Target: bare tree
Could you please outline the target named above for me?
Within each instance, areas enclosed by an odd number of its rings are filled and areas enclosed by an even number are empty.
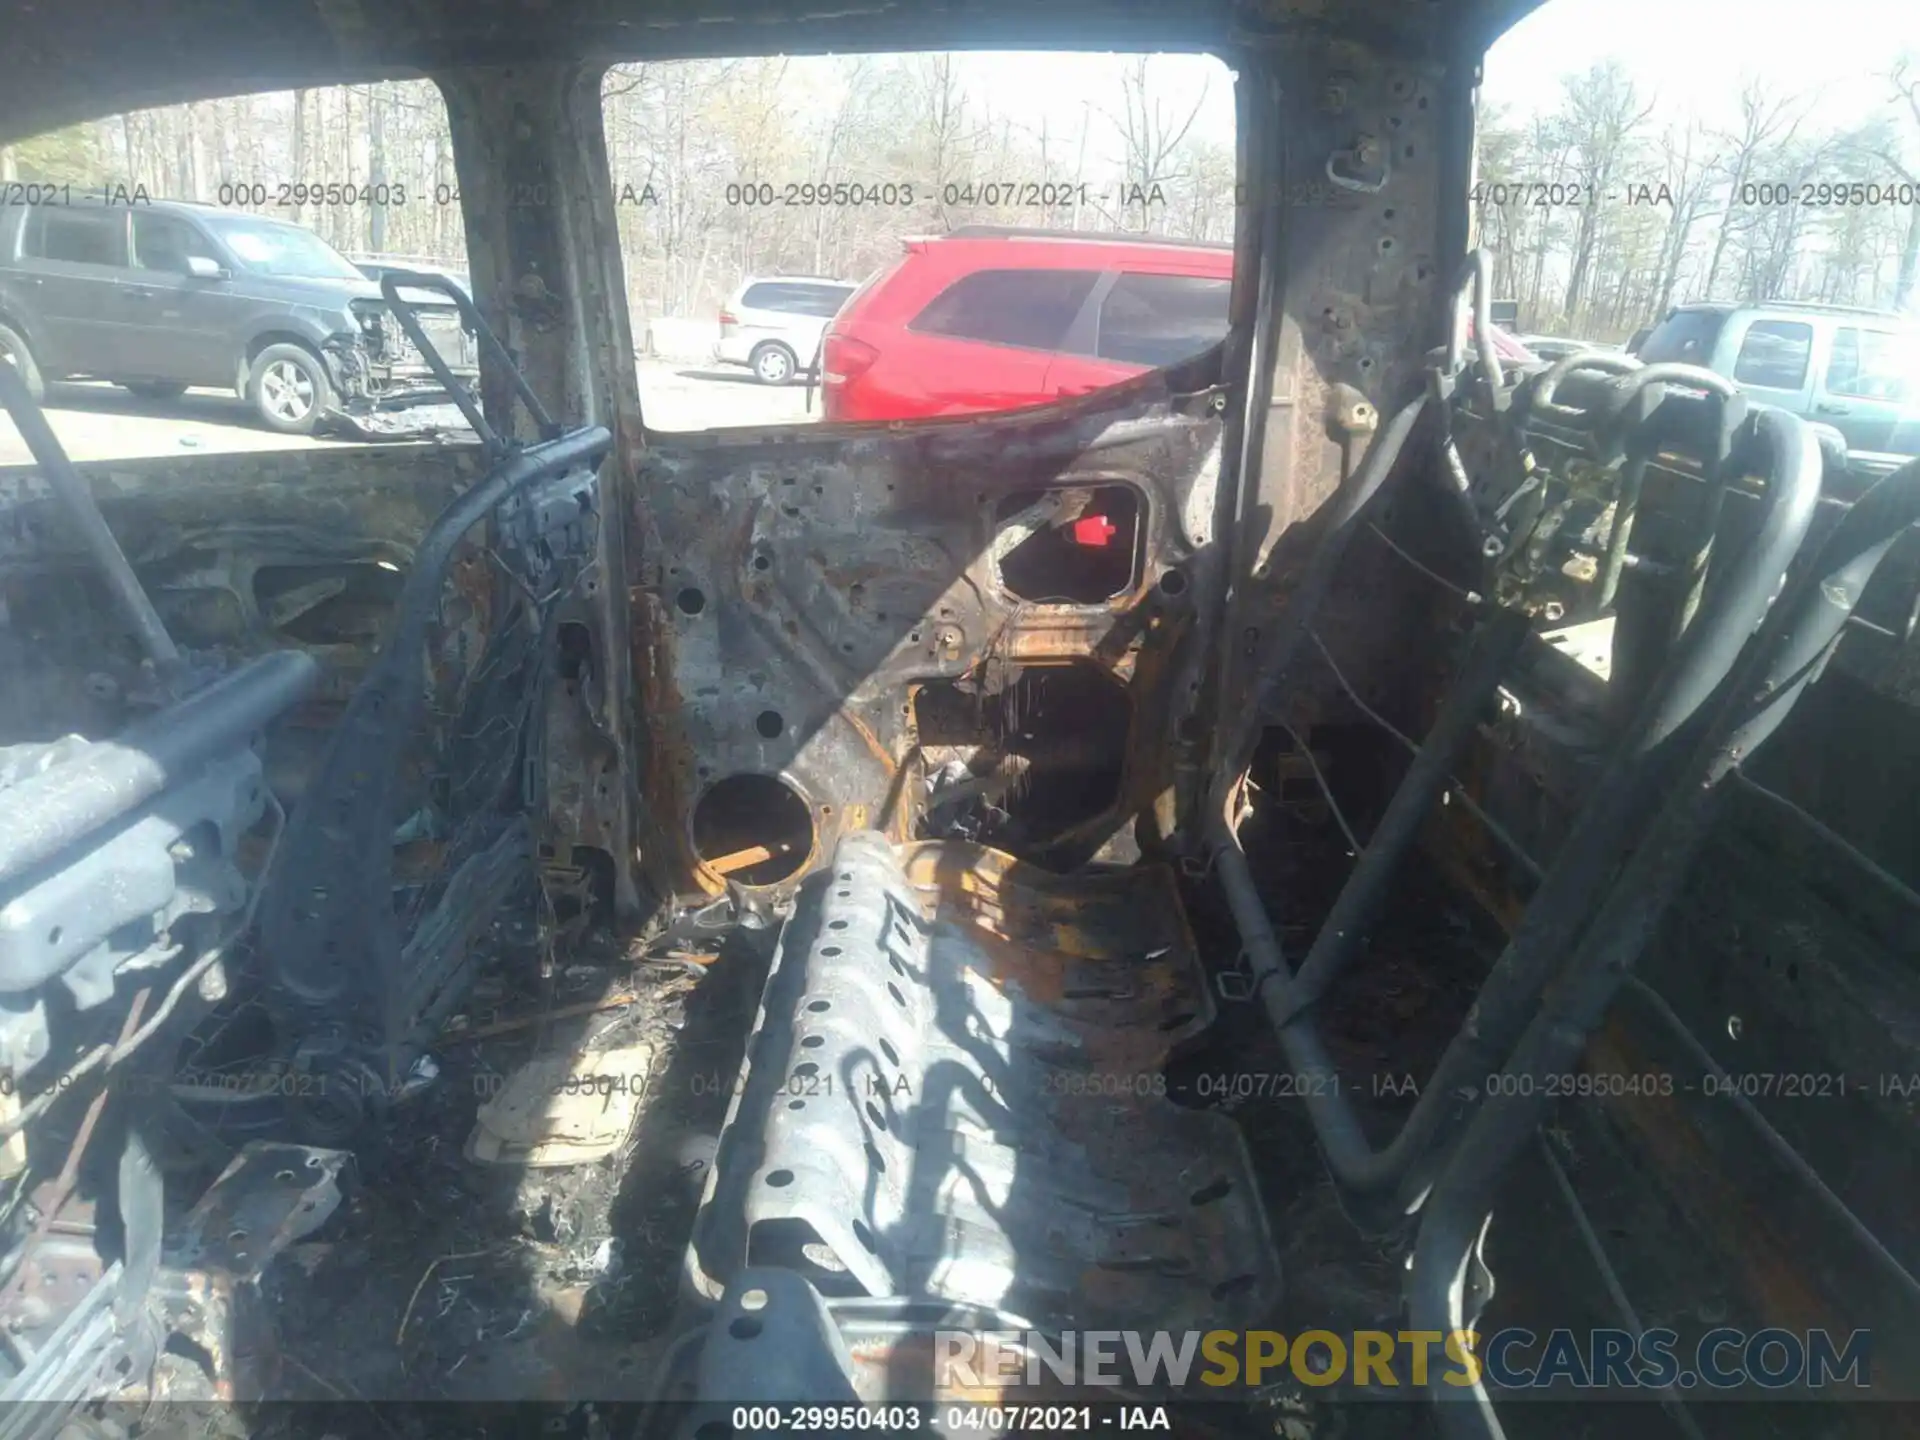
[[[1920,146],[1920,61],[1909,55],[1901,58],[1887,75],[1904,122],[1909,122],[1906,138]],[[1920,206],[1911,207],[1900,254],[1898,274],[1894,285],[1893,306],[1904,310],[1912,302],[1917,282],[1920,278]],[[1910,160],[1901,145],[1891,142],[1880,149],[1879,156],[1905,184],[1920,184],[1920,164]]]
[[[900,237],[982,220],[1073,225],[1092,223],[1069,188],[1044,192],[1060,203],[1019,209],[1013,194],[1072,181],[1105,198],[1124,186],[1164,190],[1164,202],[1128,217],[1162,233],[1225,239],[1233,233],[1233,155],[1202,132],[1203,86],[1177,84],[1163,62],[1115,61],[1111,118],[1088,99],[1073,120],[1023,128],[1016,114],[991,110],[989,72],[961,56],[931,54],[890,58],[700,60],[615,67],[605,79],[603,105],[623,264],[635,316],[708,314],[744,273],[814,271],[858,279],[897,255]],[[43,138],[9,147],[0,162],[23,177],[136,182],[150,190],[265,211],[302,223],[342,249],[370,248],[463,264],[464,232],[455,198],[457,184],[444,104],[434,85],[423,80],[263,94],[131,113],[81,127],[82,144]],[[792,208],[785,201],[792,182],[861,186],[862,199]],[[408,194],[391,205],[333,202],[327,184]],[[770,185],[780,204],[746,203],[747,182],[759,197]]]
[[[1208,88],[1204,83],[1190,105],[1169,106],[1163,91],[1156,93],[1150,69],[1150,56],[1138,55],[1121,75],[1122,116],[1107,116],[1121,133],[1124,161],[1121,211],[1126,228],[1131,228],[1137,214],[1138,229],[1149,232],[1156,208],[1149,198],[1158,190],[1187,177],[1181,159],[1182,147],[1205,102]]]
[[[1716,167],[1703,156],[1704,147],[1697,123],[1690,117],[1678,130],[1670,125],[1663,136],[1664,182],[1672,200],[1661,249],[1660,268],[1652,309],[1655,316],[1663,316],[1673,304],[1676,289],[1694,229],[1709,198]]]
[[[1565,82],[1571,174],[1580,191],[1565,308],[1569,320],[1580,314],[1601,216],[1611,211],[1614,187],[1622,177],[1636,134],[1654,110],[1653,102],[1643,102],[1620,62],[1610,59]]]
[[[1535,116],[1528,137],[1530,157],[1536,167],[1534,179],[1551,189],[1565,184],[1569,177],[1571,146],[1568,128],[1560,116]],[[1538,320],[1541,313],[1549,256],[1564,236],[1564,211],[1551,207],[1539,207],[1539,223],[1536,227],[1528,289],[1527,312]]]
[[[915,57],[910,64],[912,116],[909,144],[917,158],[924,158],[939,223],[944,230],[952,230],[958,222],[948,201],[948,184],[971,178],[972,162],[977,156],[981,135],[970,117],[968,103],[952,53]]]
[[[1740,95],[1740,127],[1734,132],[1720,132],[1714,137],[1727,148],[1722,164],[1727,183],[1727,200],[1705,276],[1703,299],[1713,295],[1729,242],[1739,233],[1761,222],[1762,214],[1750,208],[1741,196],[1759,173],[1758,163],[1769,150],[1791,142],[1804,118],[1804,103],[1796,96],[1779,94],[1762,80],[1748,79]]]

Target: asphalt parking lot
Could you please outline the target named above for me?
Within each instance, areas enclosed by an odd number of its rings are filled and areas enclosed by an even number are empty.
[[[643,414],[649,427],[673,432],[721,427],[800,423],[819,420],[820,396],[816,388],[809,413],[805,385],[768,386],[755,381],[747,370],[704,362],[685,363],[645,358],[640,363],[640,386]]]
[[[114,386],[88,383],[51,385],[46,408],[51,425],[71,456],[78,461],[121,460],[148,456],[305,448],[354,442],[278,435],[251,422],[245,402],[230,393],[194,390],[174,401],[144,401]],[[816,390],[810,415],[804,386],[769,387],[755,382],[747,372],[703,363],[647,358],[638,363],[643,414],[651,428],[667,431],[807,422],[818,419],[819,397]],[[30,455],[9,418],[0,411],[0,466],[31,464]]]

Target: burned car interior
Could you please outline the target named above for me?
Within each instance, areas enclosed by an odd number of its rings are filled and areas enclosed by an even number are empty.
[[[1479,56],[1527,6],[1472,0],[1150,8],[1114,2],[592,5],[1,4],[0,139],[138,104],[381,76],[429,76],[447,97],[476,293],[399,271],[382,280],[391,312],[466,414],[475,441],[73,464],[9,365],[0,394],[37,463],[0,474],[0,1399],[2,1435],[123,1435],[158,1400],[267,1401],[297,1390],[347,1406],[431,1396],[646,1401],[632,1433],[718,1435],[742,1404],[1059,1398],[1047,1386],[962,1388],[937,1365],[939,1332],[1478,1331],[1512,1325],[1871,1332],[1875,1397],[1910,1400],[1920,1336],[1913,1098],[1894,1078],[1919,1073],[1918,464],[1863,487],[1812,429],[1698,368],[1594,351],[1520,365],[1495,351],[1486,254],[1470,247],[1467,201]],[[597,92],[609,64],[653,57],[1088,43],[1218,53],[1236,72],[1240,188],[1231,333],[1207,354],[1091,395],[1008,415],[677,434],[650,431],[637,387]],[[1394,1361],[1361,1397],[1282,1371],[1180,1414],[1193,1431],[1295,1435],[1901,1434],[1898,1405],[1703,1404],[1674,1384],[1588,1418]],[[458,1150],[503,1070],[553,1063],[626,1121],[612,1145],[490,1131],[498,1234],[463,1239]],[[479,395],[457,384],[401,288],[452,297],[480,345]],[[475,1320],[443,1280],[492,1264],[507,1321]],[[1732,1083],[1757,1072],[1846,1079],[1823,1104]],[[592,1255],[565,1319],[539,1316],[560,1251]],[[378,1380],[325,1379],[332,1345],[401,1358]],[[590,1199],[555,1201],[553,1150],[599,1166]],[[1576,653],[1605,621],[1602,664]]]

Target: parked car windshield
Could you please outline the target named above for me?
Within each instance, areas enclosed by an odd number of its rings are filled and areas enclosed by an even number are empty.
[[[1710,310],[1681,310],[1674,312],[1651,332],[1637,353],[1640,359],[1648,364],[1670,362],[1710,365],[1717,340],[1726,319],[1726,312]]]
[[[756,282],[747,288],[740,301],[742,307],[786,312],[817,318],[834,318],[856,287],[784,281]]]
[[[250,271],[279,278],[365,280],[365,276],[348,260],[318,236],[297,226],[262,220],[218,217],[206,221]]]

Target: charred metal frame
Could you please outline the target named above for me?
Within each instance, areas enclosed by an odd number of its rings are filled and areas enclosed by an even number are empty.
[[[578,577],[598,512],[595,470],[612,441],[605,429],[590,427],[522,449],[503,450],[495,467],[434,523],[415,557],[380,657],[351,700],[288,832],[260,922],[276,1024],[297,1070],[315,1081],[303,1120],[316,1135],[344,1139],[392,1098],[465,989],[473,939],[532,855],[526,815],[538,805],[535,758],[558,600]],[[468,735],[496,732],[490,752],[468,756],[468,784],[452,783],[445,808],[451,832],[442,890],[406,936],[390,906],[366,904],[366,897],[393,893],[394,821],[390,811],[404,747],[418,719],[425,689],[427,633],[461,537],[482,521],[491,523],[511,578],[522,591],[489,637],[499,643],[519,625],[529,630],[524,654],[483,656],[460,723]]]
[[[70,523],[79,531],[90,557],[107,578],[115,600],[131,626],[148,658],[156,667],[170,672],[180,664],[180,653],[100,511],[86,480],[78,473],[27,388],[24,378],[12,365],[0,366],[0,406],[10,415]]]
[[[1216,48],[1240,64],[1247,205],[1240,212],[1242,276],[1228,350],[1163,381],[1102,397],[1074,410],[1080,422],[1012,417],[944,439],[857,442],[881,465],[990,466],[992,448],[1011,439],[1059,482],[1098,477],[1142,484],[1148,533],[1147,576],[1163,574],[1171,521],[1187,554],[1178,585],[1044,623],[1024,615],[1008,630],[999,604],[956,605],[946,652],[919,663],[929,679],[1005,667],[995,646],[1019,639],[1015,665],[1092,664],[1113,675],[1136,663],[1126,795],[1107,829],[1116,834],[1138,815],[1149,843],[1174,843],[1200,816],[1213,717],[1238,713],[1251,640],[1270,619],[1286,568],[1279,546],[1337,485],[1348,453],[1371,428],[1370,394],[1414,371],[1401,337],[1425,329],[1461,245],[1446,229],[1462,213],[1447,187],[1468,170],[1473,64],[1458,58],[1500,27],[1496,7],[1424,10],[1380,4],[1318,26],[1254,8],[1207,10],[1170,23],[1124,7],[1095,5],[1074,20],[979,10],[948,35],[948,20],[923,20],[914,43],[1075,43],[1094,19],[1110,42]],[[606,423],[615,436],[608,510],[591,573],[560,619],[589,635],[588,681],[547,716],[551,772],[546,837],[562,870],[578,846],[607,856],[616,910],[630,918],[727,893],[725,882],[688,850],[688,817],[704,779],[784,761],[779,754],[747,757],[723,735],[738,717],[701,713],[698,645],[683,666],[672,596],[646,554],[679,557],[693,527],[653,493],[668,476],[746,458],[747,436],[689,440],[643,434],[616,258],[582,242],[613,222],[594,57],[627,58],[608,14],[582,14],[509,45],[474,31],[437,79],[447,99],[472,250],[477,304],[559,415]],[[913,748],[890,705],[857,716],[874,745],[829,740],[790,780],[837,819],[817,839],[824,855],[849,813],[910,827],[918,796],[894,783]],[[1113,454],[1121,473],[1089,476],[1066,465],[1100,430],[1152,425],[1177,409],[1208,457],[1191,476],[1126,473],[1146,452]],[[847,469],[835,485],[897,484],[891,503],[904,529],[918,512],[978,554],[982,518],[944,514],[948,499]],[[658,16],[645,53],[666,57],[739,44],[745,13],[726,26],[681,27],[678,16]],[[863,48],[886,43],[888,18],[800,22],[814,44],[841,47],[852,24]],[[786,640],[729,647],[726,664],[791,667],[797,658]],[[806,659],[823,699],[852,682],[839,652]],[[368,69],[389,65],[383,32],[336,35]],[[485,415],[504,414],[511,367],[483,365]],[[308,53],[290,41],[286,51],[239,74],[291,76]],[[538,210],[509,203],[532,180],[559,197]],[[898,664],[865,677],[876,686],[911,673]],[[784,906],[790,886],[739,903]],[[202,77],[201,94],[232,82],[217,72]],[[447,33],[467,33],[465,17],[446,16]],[[808,543],[806,522],[781,539]],[[212,65],[241,65],[233,49]]]
[[[494,332],[476,310],[471,299],[445,275],[387,269],[381,276],[381,291],[391,311],[443,390],[453,397],[490,458],[503,459],[507,447],[424,330],[414,304],[400,298],[399,287],[443,292],[454,302],[464,325],[476,335],[488,355],[512,383],[514,396],[534,423],[542,441],[559,439],[560,427],[555,423]]]
[[[317,665],[305,654],[270,653],[212,682],[188,667],[83,478],[75,470],[17,372],[0,366],[0,401],[32,444],[47,481],[162,683],[166,709],[99,745],[78,739],[0,749],[8,832],[0,851],[0,977],[6,1000],[0,1037],[9,1106],[0,1131],[14,1188],[0,1236],[6,1251],[5,1320],[8,1365],[0,1435],[25,1440],[62,1434],[72,1408],[86,1397],[146,1384],[168,1339],[181,1335],[199,1346],[215,1398],[258,1392],[250,1361],[262,1357],[258,1327],[240,1319],[261,1273],[284,1246],[324,1221],[339,1198],[333,1180],[347,1156],[286,1146],[250,1147],[204,1195],[192,1217],[226,1238],[172,1249],[163,1243],[165,1189],[156,1155],[165,1127],[185,1120],[166,1095],[178,1042],[225,992],[238,945],[249,934],[287,819],[262,779],[261,734],[317,680]],[[277,819],[257,874],[240,870],[241,837],[271,811]],[[97,1134],[114,1157],[107,1184],[82,1186],[82,1169]],[[110,1212],[118,1216],[118,1242],[99,1232]],[[27,1187],[59,1154],[58,1172]],[[273,1176],[273,1196],[259,1196],[262,1173]]]
[[[618,912],[672,918],[722,896],[737,915],[783,910],[808,868],[769,888],[732,884],[691,847],[691,817],[703,785],[736,773],[779,773],[809,804],[814,864],[847,832],[876,826],[907,839],[920,803],[910,720],[914,685],[944,680],[999,694],[1024,671],[1075,664],[1107,674],[1124,693],[1130,730],[1120,802],[1053,858],[1126,857],[1130,826],[1150,845],[1181,846],[1206,811],[1219,717],[1250,713],[1264,630],[1274,622],[1303,524],[1339,486],[1376,419],[1368,396],[1416,378],[1406,337],[1427,327],[1459,245],[1441,226],[1459,207],[1443,188],[1466,172],[1472,66],[1433,58],[1440,14],[1386,8],[1324,29],[1249,11],[1211,37],[1242,66],[1244,172],[1258,201],[1244,207],[1233,335],[1221,352],[1086,401],[1043,412],[918,427],[669,438],[642,429],[617,258],[588,241],[613,226],[595,67],[542,45],[442,73],[472,252],[478,312],[504,339],[483,358],[481,423],[506,436],[519,370],[569,424],[599,424],[608,473],[588,562],[547,623],[583,628],[589,645],[582,684],[544,692],[545,783],[533,786],[536,828],[559,872],[582,846],[606,854]],[[282,1027],[303,1037],[303,1058],[379,1096],[397,1089],[431,1008],[406,1001],[401,940],[377,906],[348,913],[342,899],[388,888],[392,860],[377,805],[351,806],[337,835],[324,835],[326,808],[358,790],[382,792],[420,683],[420,627],[458,535],[491,510],[505,472],[524,480],[538,447],[465,494],[416,551],[393,637],[351,703],[285,845],[263,930]],[[1137,587],[1102,606],[1034,606],[1007,597],[992,569],[994,518],[1001,497],[1026,490],[1119,483],[1140,493],[1142,540]],[[756,690],[779,696],[782,723],[772,738],[758,731]],[[560,198],[536,211],[509,202],[536,179]],[[344,988],[326,966],[360,956],[358,983]],[[377,72],[379,38],[361,33],[353,42]],[[1374,23],[1407,42],[1396,53],[1367,32]]]
[[[1810,559],[1805,552],[1821,490],[1822,450],[1812,431],[1776,411],[1742,422],[1737,396],[1710,377],[1666,366],[1645,371],[1601,357],[1576,357],[1521,387],[1515,406],[1523,455],[1531,409],[1577,423],[1611,464],[1619,506],[1599,583],[1610,602],[1628,558],[1625,534],[1649,456],[1684,437],[1701,456],[1708,497],[1679,586],[1668,589],[1652,631],[1676,636],[1641,707],[1549,867],[1541,867],[1477,806],[1474,813],[1540,884],[1465,1023],[1388,1150],[1371,1152],[1348,1105],[1311,1085],[1308,1106],[1336,1178],[1361,1191],[1400,1182],[1400,1202],[1424,1216],[1411,1273],[1411,1324],[1449,1331],[1473,1329],[1492,1286],[1477,1251],[1501,1176],[1551,1106],[1544,1076],[1574,1068],[1620,986],[1629,982],[1712,1073],[1726,1075],[1656,993],[1627,974],[1680,887],[1733,779],[1753,788],[1737,768],[1771,735],[1832,654],[1864,589],[1894,541],[1920,520],[1920,464],[1898,473],[1852,506]],[[1414,763],[1290,984],[1283,960],[1234,836],[1234,794],[1225,787],[1217,864],[1252,964],[1251,993],[1261,993],[1290,1060],[1310,1076],[1333,1075],[1309,1011],[1355,946],[1387,872],[1442,784],[1447,755],[1461,744],[1460,710],[1485,701],[1496,626],[1513,618],[1498,609],[1482,626],[1426,746],[1416,746],[1367,707],[1310,628],[1332,566],[1310,564],[1295,600],[1306,612],[1284,627],[1273,682],[1308,633],[1358,707],[1414,753]],[[1902,1291],[1916,1294],[1914,1276],[1749,1103],[1740,1112]],[[1770,471],[1765,518],[1732,563],[1712,563],[1727,489],[1758,464]],[[1435,1383],[1430,1388],[1450,1435],[1503,1434],[1486,1392]],[[1390,429],[1383,463],[1361,467],[1320,551],[1338,556],[1400,449]],[[1617,374],[1589,409],[1552,407],[1552,388],[1583,367]],[[1624,1318],[1640,1327],[1564,1173],[1552,1165]],[[1489,559],[1512,553],[1551,507],[1536,493],[1530,517],[1486,546]],[[1482,1081],[1514,1046],[1504,1086],[1487,1097]],[[1655,387],[1678,382],[1708,395],[1678,404]],[[1515,495],[1542,489],[1529,461]],[[1686,1433],[1698,1433],[1671,1393],[1664,1397]],[[1441,581],[1472,609],[1485,606],[1478,594]],[[1557,969],[1561,980],[1545,1010],[1534,1009]],[[1772,799],[1821,833],[1824,828],[1779,796]],[[1452,448],[1451,424],[1439,426],[1442,451]],[[1841,855],[1856,864],[1865,857],[1839,840]],[[1417,400],[1399,417],[1412,429]],[[1893,878],[1867,863],[1883,887]],[[1912,893],[1892,879],[1895,900]],[[1464,479],[1451,462],[1435,470]]]
[[[1727,779],[1772,736],[1802,693],[1824,670],[1867,584],[1895,541],[1920,520],[1920,461],[1881,481],[1851,508],[1796,576],[1790,591],[1773,608],[1698,722],[1685,728],[1690,761],[1564,963],[1556,990],[1521,1035],[1502,1073],[1518,1083],[1488,1096],[1454,1150],[1425,1205],[1409,1281],[1410,1323],[1469,1330],[1488,1293],[1477,1252],[1499,1180],[1551,1105],[1541,1078],[1573,1067],[1677,894],[1728,793]],[[1429,1387],[1449,1436],[1494,1437],[1504,1434],[1483,1386]],[[1840,1204],[1849,1228],[1910,1293],[1920,1294],[1920,1283]],[[1836,1199],[1804,1161],[1795,1166],[1825,1200]],[[1796,423],[1786,423],[1809,449],[1818,443]],[[1771,1143],[1779,1137],[1762,1122],[1760,1132]]]
[[[1241,171],[1257,199],[1240,210],[1233,332],[1223,349],[1175,371],[1043,413],[941,424],[667,437],[643,428],[618,256],[598,92],[605,63],[636,56],[627,10],[610,3],[524,22],[428,4],[402,25],[371,25],[358,7],[291,5],[279,31],[223,2],[83,16],[98,35],[88,88],[56,89],[74,15],[116,6],[35,7],[13,36],[20,58],[0,137],[127,104],[114,72],[181,44],[181,64],[139,93],[143,102],[404,72],[426,58],[447,99],[474,263],[477,310],[503,337],[484,358],[478,431],[491,449],[533,440],[428,533],[391,643],[340,728],[341,744],[314,794],[338,797],[393,760],[393,721],[419,694],[421,617],[457,537],[514,487],[605,457],[594,525],[561,546],[578,579],[553,592],[521,659],[544,675],[563,626],[586,638],[577,684],[533,684],[523,752],[545,762],[516,792],[527,814],[473,853],[488,887],[539,840],[550,883],[580,884],[582,850],[605,855],[613,907],[625,921],[775,916],[849,831],[909,838],[923,789],[911,723],[913,686],[947,681],[997,695],[1022,669],[1091,666],[1122,687],[1131,727],[1121,801],[1052,858],[1125,857],[1124,832],[1197,863],[1210,851],[1246,943],[1248,975],[1298,1070],[1330,1072],[1313,1015],[1441,792],[1457,797],[1542,885],[1413,1117],[1384,1153],[1370,1151],[1350,1113],[1311,1105],[1331,1167],[1351,1187],[1426,1203],[1412,1286],[1415,1322],[1457,1328],[1485,1296],[1474,1250],[1495,1186],[1542,1116],[1512,1096],[1454,1107],[1452,1080],[1569,1068],[1620,986],[1727,788],[1822,664],[1889,541],[1915,519],[1912,466],[1861,500],[1782,601],[1775,592],[1808,535],[1820,463],[1803,428],[1770,415],[1753,421],[1711,376],[1579,357],[1514,385],[1487,347],[1485,267],[1465,254],[1476,56],[1506,18],[1494,7],[1361,4],[1314,22],[1287,8],[1206,6],[1177,16],[1103,3],[1040,19],[997,1],[917,22],[905,5],[792,23],[802,50],[983,43],[1210,45],[1241,69]],[[1323,637],[1330,597],[1358,539],[1483,618],[1422,742],[1406,778],[1299,971],[1290,973],[1234,835],[1245,765],[1262,719],[1307,724],[1336,702],[1379,691],[1384,666]],[[1571,836],[1543,867],[1452,776],[1533,616],[1565,602],[1541,587],[1543,556],[1567,547],[1578,506],[1601,494],[1619,502],[1588,603],[1621,626],[1617,745]],[[1143,495],[1140,585],[1101,606],[1013,604],[992,573],[995,504],[1019,490],[1115,483]],[[390,837],[362,806],[353,853],[290,835],[288,886],[269,916],[292,1028],[338,1035],[378,1093],[394,1085],[435,1011],[422,999],[340,1014],[297,910],[315,886],[391,883]],[[741,773],[776,775],[807,804],[811,850],[789,878],[743,886],[694,849],[692,814],[708,786]],[[1657,454],[1675,440],[1699,457],[1704,484],[1690,550],[1642,554],[1631,525]],[[684,7],[648,16],[647,57],[766,49],[770,12],[747,4],[715,18]],[[1385,513],[1414,454],[1440,473],[1439,501],[1466,533],[1423,561]],[[156,665],[170,665],[174,645],[109,531],[75,514]],[[570,481],[497,519],[536,553],[589,491]],[[403,947],[390,922],[344,931],[366,957],[361,997],[392,993]],[[1719,521],[1757,455],[1770,477],[1758,534],[1731,555]],[[1483,1395],[1445,1410],[1460,1434],[1498,1433]],[[526,429],[505,418],[535,392],[578,434],[557,442],[537,405]],[[1856,1216],[1849,1227],[1911,1290],[1913,1277]],[[1567,490],[1551,494],[1513,466],[1536,455]],[[56,460],[46,477],[71,507],[82,482]],[[1462,320],[1470,305],[1483,349],[1469,372]],[[537,182],[559,198],[537,210],[510,201]],[[1413,335],[1432,339],[1441,366],[1423,369]],[[457,958],[462,936],[420,932]],[[1404,401],[1380,428],[1376,396]]]

